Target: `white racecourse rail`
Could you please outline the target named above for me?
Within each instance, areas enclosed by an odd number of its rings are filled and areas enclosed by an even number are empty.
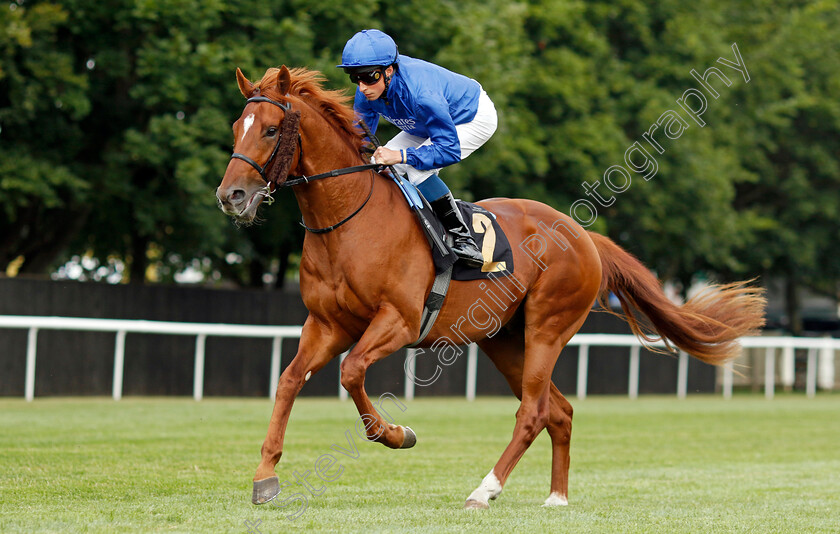
[[[272,339],[269,397],[273,398],[277,387],[281,364],[281,346],[284,338],[300,338],[302,328],[298,326],[275,326],[172,322],[61,317],[21,316],[0,316],[0,328],[28,329],[25,381],[25,399],[32,402],[34,396],[38,330],[58,330],[114,332],[116,336],[114,357],[113,398],[118,401],[122,396],[125,340],[126,333],[185,335],[196,335],[193,397],[199,401],[203,396],[205,341],[207,336],[266,338]],[[833,351],[840,350],[840,339],[762,336],[743,338],[739,341],[746,348],[765,348],[765,395],[770,399],[774,395],[776,350],[782,350],[782,383],[793,384],[795,349],[807,349],[806,390],[809,397],[816,393],[818,361],[832,364],[819,365],[820,369],[825,368],[830,376],[820,383],[833,382]],[[589,346],[621,346],[629,348],[628,395],[632,398],[638,397],[640,351],[642,344],[634,335],[598,334],[578,334],[570,340],[569,346],[578,346],[577,398],[585,398],[587,393]],[[470,344],[467,354],[466,398],[471,400],[475,399],[477,359],[477,345]],[[681,351],[678,357],[677,396],[682,399],[687,394],[688,355]],[[722,389],[723,395],[728,399],[732,394],[733,372],[730,364],[724,368]],[[406,369],[405,397],[410,400],[414,397],[413,369]],[[339,384],[339,398],[346,399],[348,394]],[[662,348],[662,342],[651,344]],[[417,360],[412,357],[410,363]]]

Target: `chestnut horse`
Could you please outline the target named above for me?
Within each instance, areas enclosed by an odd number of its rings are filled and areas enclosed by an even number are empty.
[[[268,70],[260,81],[252,84],[237,68],[238,87],[248,102],[233,127],[234,153],[216,193],[221,209],[240,223],[253,223],[258,205],[279,187],[290,184],[308,229],[304,242],[300,270],[300,290],[308,312],[296,356],[282,374],[254,482],[253,503],[267,503],[281,492],[275,468],[282,454],[284,437],[293,402],[306,382],[332,359],[350,349],[340,368],[342,385],[349,393],[365,423],[368,438],[391,448],[409,448],[417,441],[412,429],[388,423],[380,416],[365,391],[365,372],[375,362],[416,341],[420,334],[421,312],[435,275],[428,240],[395,182],[369,168],[360,154],[364,139],[354,124],[354,113],[343,92],[325,90],[320,73],[283,67]],[[511,441],[493,468],[466,501],[466,508],[488,508],[488,501],[497,497],[516,464],[540,432],[547,428],[552,444],[551,486],[545,505],[567,505],[572,407],[550,379],[561,351],[584,322],[596,300],[614,292],[634,333],[648,340],[655,334],[707,364],[722,364],[739,354],[738,337],[753,333],[764,323],[762,290],[741,283],[717,286],[679,307],[666,298],[657,279],[639,261],[604,236],[586,231],[569,217],[544,204],[524,199],[491,199],[478,203],[495,215],[513,247],[515,272],[490,284],[483,281],[453,281],[436,322],[419,347],[444,346],[457,354],[457,345],[475,341],[503,375],[520,402]],[[325,172],[347,168],[346,174],[320,179]]]

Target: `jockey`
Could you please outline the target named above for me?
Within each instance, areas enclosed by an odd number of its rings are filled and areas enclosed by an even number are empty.
[[[395,42],[386,34],[373,28],[356,33],[345,45],[340,66],[349,74],[352,83],[357,84],[354,106],[356,112],[375,134],[380,115],[402,131],[373,153],[372,162],[384,165],[393,165],[399,174],[405,174],[424,196],[455,241],[453,249],[458,257],[475,266],[483,265],[483,258],[465,223],[449,189],[438,176],[439,169],[458,162],[483,145],[497,129],[497,114],[493,103],[478,82],[428,62],[399,54]]]

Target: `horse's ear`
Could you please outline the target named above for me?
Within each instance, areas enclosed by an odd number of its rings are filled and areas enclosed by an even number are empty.
[[[278,72],[277,77],[277,88],[280,94],[284,95],[288,94],[290,89],[291,83],[291,75],[289,69],[284,65],[282,65]]]
[[[237,81],[240,91],[245,98],[249,98],[253,94],[254,88],[254,84],[249,81],[244,75],[237,66],[236,75]]]

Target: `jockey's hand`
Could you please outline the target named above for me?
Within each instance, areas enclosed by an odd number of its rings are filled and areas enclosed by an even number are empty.
[[[402,155],[400,151],[392,150],[382,146],[376,149],[372,157],[372,162],[376,164],[385,165],[393,165],[402,163]]]

